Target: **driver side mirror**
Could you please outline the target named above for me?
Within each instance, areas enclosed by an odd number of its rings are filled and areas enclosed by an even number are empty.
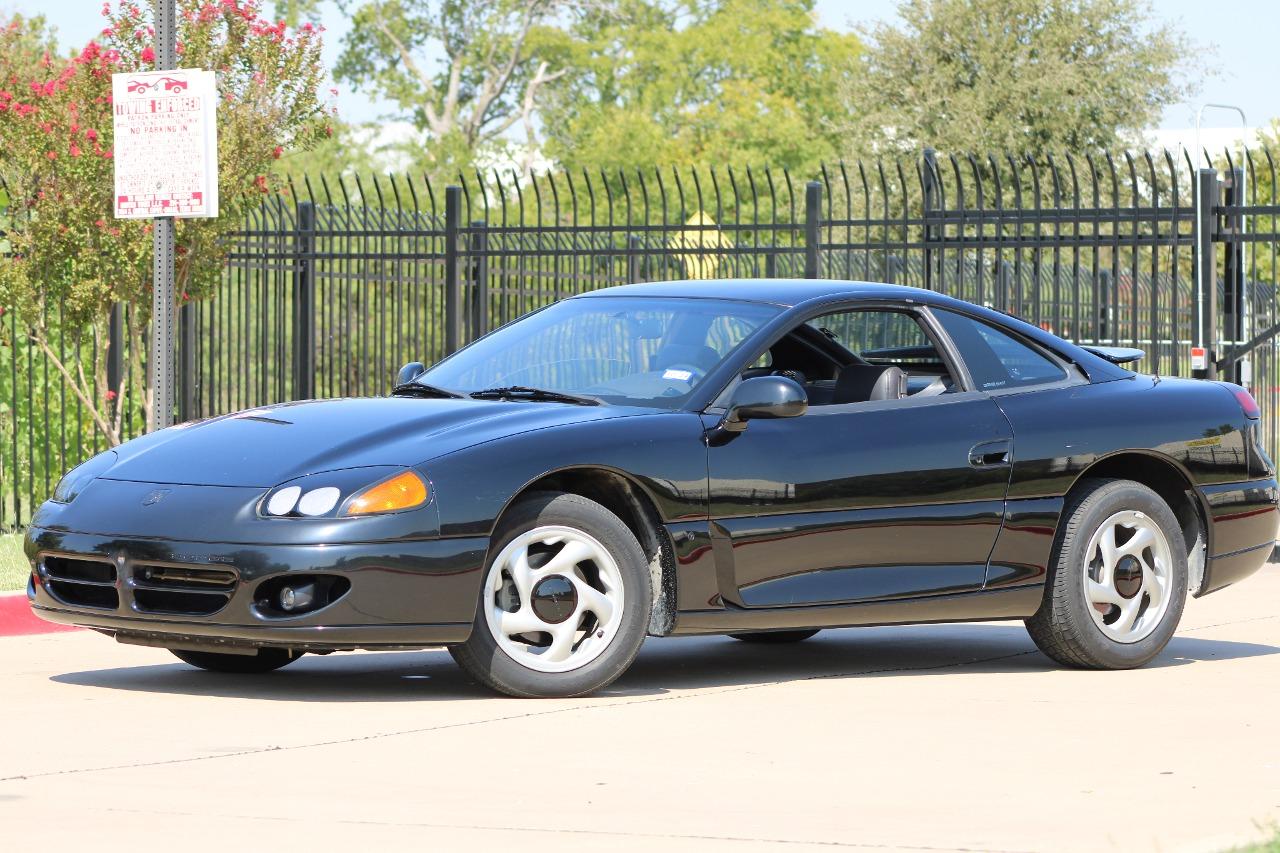
[[[424,373],[426,369],[422,362],[408,362],[399,370],[395,383],[396,387],[410,383],[419,376]]]
[[[762,376],[744,380],[734,389],[727,411],[717,428],[718,432],[734,434],[744,431],[751,419],[773,419],[797,417],[804,414],[808,407],[807,395],[803,387],[791,379],[780,376]]]

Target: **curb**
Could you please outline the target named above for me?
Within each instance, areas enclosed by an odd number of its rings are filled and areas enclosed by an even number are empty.
[[[45,621],[32,613],[25,592],[16,593],[0,593],[0,638],[81,630],[73,626],[61,625]]]

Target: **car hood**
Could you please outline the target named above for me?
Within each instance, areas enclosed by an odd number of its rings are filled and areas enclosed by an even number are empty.
[[[587,407],[561,403],[432,399],[395,397],[308,401],[270,406],[173,427],[136,439],[117,448],[120,459],[102,479],[156,483],[267,488],[306,474],[355,467],[379,465],[416,465],[442,455],[508,435],[574,423],[645,413],[649,410],[609,406]]]

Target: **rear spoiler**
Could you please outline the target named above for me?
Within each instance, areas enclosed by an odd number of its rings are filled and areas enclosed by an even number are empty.
[[[1139,349],[1122,347],[1114,347],[1078,344],[1081,348],[1110,362],[1117,365],[1123,365],[1139,361],[1145,356],[1145,352]]]

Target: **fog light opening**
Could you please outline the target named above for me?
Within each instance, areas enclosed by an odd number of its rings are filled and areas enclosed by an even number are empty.
[[[255,592],[254,608],[259,615],[266,617],[295,617],[321,610],[335,602],[351,589],[350,581],[340,576],[319,574],[315,575],[304,575],[282,576],[265,581]]]

